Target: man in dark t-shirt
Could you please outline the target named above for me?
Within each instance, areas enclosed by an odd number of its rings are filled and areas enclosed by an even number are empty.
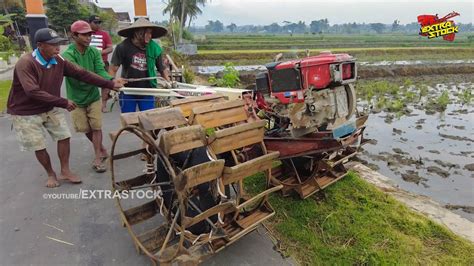
[[[112,60],[112,65],[122,65],[122,76],[128,78],[144,78],[149,77],[147,67],[146,55],[145,51],[135,46],[130,38],[127,38],[121,43],[117,46],[113,55]],[[147,80],[142,81],[129,82],[126,87],[143,88],[151,88],[151,83]],[[163,65],[162,54],[156,58],[155,62],[158,72],[162,73],[165,69]]]
[[[166,81],[170,81],[168,70],[163,66],[162,53],[162,48],[151,39],[166,35],[166,29],[156,25],[143,18],[140,18],[128,28],[123,29],[118,32],[119,35],[127,38],[115,48],[112,58],[109,73],[114,78],[119,67],[122,66],[122,70],[121,77],[126,79],[131,78],[141,78],[156,77],[156,69]],[[131,112],[135,112],[138,104],[139,111],[142,111],[154,108],[154,96],[146,96],[124,95],[122,92],[119,96],[120,104],[122,113]],[[156,80],[144,80],[142,81],[128,82],[126,87],[143,88],[152,88],[156,87]]]

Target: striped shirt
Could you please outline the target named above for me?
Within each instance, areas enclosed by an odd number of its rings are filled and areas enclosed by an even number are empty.
[[[96,48],[100,51],[102,51],[103,47],[103,36],[101,35],[93,34],[91,37],[91,41],[90,46],[92,46]]]
[[[112,41],[108,33],[104,31],[100,30],[92,32],[90,47],[91,46],[97,48],[100,52],[108,47],[112,46]],[[108,62],[108,55],[104,54],[102,54],[102,58],[104,62]]]

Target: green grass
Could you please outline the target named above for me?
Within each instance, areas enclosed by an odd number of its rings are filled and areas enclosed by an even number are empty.
[[[0,113],[6,110],[6,105],[12,81],[8,80],[4,81],[0,81]]]
[[[408,208],[351,173],[347,177],[328,188],[324,192],[324,199],[317,200],[313,198],[302,200],[295,198],[284,198],[274,193],[269,199],[277,214],[266,224],[279,241],[279,245],[284,254],[293,256],[301,265],[351,265],[358,264],[408,265],[417,264],[430,265],[434,264],[457,265],[474,265],[474,245],[450,232],[449,230],[410,210]],[[246,187],[250,192],[254,192],[263,185],[259,177],[255,176],[246,181]]]

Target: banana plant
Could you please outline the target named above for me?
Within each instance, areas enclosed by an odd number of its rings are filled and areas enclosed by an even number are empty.
[[[17,14],[12,13],[11,14],[1,15],[0,16],[0,35],[3,35],[4,32],[6,27],[12,25],[13,22],[12,17],[16,15]]]

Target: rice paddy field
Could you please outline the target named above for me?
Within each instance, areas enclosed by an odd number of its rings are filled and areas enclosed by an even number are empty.
[[[275,55],[282,52],[286,58],[302,57],[306,55],[306,50],[313,55],[325,50],[341,53],[349,53],[354,56],[360,61],[408,60],[460,60],[468,58],[474,58],[474,39],[466,32],[465,34],[457,34],[454,42],[450,42],[439,39],[428,39],[417,34],[405,35],[401,34],[365,35],[335,35],[331,34],[301,35],[218,35],[195,36],[195,42],[198,46],[198,54],[188,57],[192,65],[218,65],[227,62],[232,62],[237,65],[250,65],[267,63],[272,61]]]
[[[226,50],[281,49],[303,49],[326,48],[351,48],[355,47],[360,48],[387,47],[457,47],[468,46],[471,44],[468,38],[468,34],[457,34],[455,42],[448,42],[441,39],[428,39],[422,36],[412,34],[412,35],[397,34],[391,35],[387,34],[377,35],[354,35],[317,34],[315,35],[307,34],[305,35],[207,35],[197,41],[200,50]]]
[[[197,38],[198,54],[188,57],[188,62],[197,69],[208,69],[207,75],[200,74],[202,80],[206,80],[210,74],[219,74],[225,63],[233,63],[241,72],[242,88],[255,81],[254,74],[265,70],[264,64],[272,62],[276,54],[283,53],[282,60],[305,57],[329,50],[334,53],[347,53],[357,58],[359,79],[356,84],[359,111],[370,114],[366,135],[374,141],[372,145],[366,145],[357,160],[387,176],[401,188],[415,194],[428,196],[463,217],[474,221],[472,182],[474,170],[472,149],[474,72],[474,41],[468,34],[458,34],[454,42],[448,42],[441,39],[430,40],[416,35],[399,35],[213,35]],[[278,214],[266,224],[277,240],[278,249],[285,255],[292,256],[300,265],[343,264],[453,264],[464,265],[473,263],[472,243],[453,235],[447,229],[412,211],[360,179],[354,173],[325,190],[323,194],[303,200],[272,195],[270,199]],[[260,184],[256,181],[245,184],[250,192]]]

